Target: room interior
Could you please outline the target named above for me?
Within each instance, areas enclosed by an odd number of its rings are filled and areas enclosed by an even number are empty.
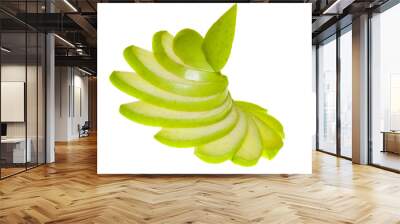
[[[399,170],[400,158],[398,151],[399,147],[399,126],[398,111],[399,103],[398,79],[399,70],[398,65],[395,61],[398,56],[399,45],[397,39],[398,35],[394,28],[396,23],[399,19],[400,8],[397,4],[389,9],[384,9],[370,12],[369,23],[370,38],[366,44],[370,49],[365,53],[369,55],[367,71],[369,75],[369,79],[364,86],[366,90],[366,134],[366,141],[370,142],[366,159],[368,164],[394,171]],[[354,55],[352,51],[354,47],[354,22],[347,22],[344,16],[340,29],[331,31],[329,35],[314,41],[316,45],[312,52],[316,55],[318,92],[317,101],[317,150],[354,161],[353,157],[355,153],[352,144],[354,140],[354,128],[351,121],[360,116],[352,111],[354,95],[354,73]],[[324,32],[329,34],[329,29]]]
[[[95,67],[94,63],[78,66],[67,64],[62,60],[57,60],[56,63],[49,61],[49,57],[55,54],[60,57],[73,56],[88,57],[89,48],[78,42],[73,45],[63,37],[56,34],[52,39],[53,43],[51,51],[49,46],[45,28],[31,24],[45,22],[41,18],[31,19],[28,15],[38,15],[50,9],[59,12],[65,8],[59,6],[70,7],[64,3],[48,1],[38,1],[2,1],[0,15],[1,22],[0,26],[1,62],[1,130],[2,142],[0,146],[0,180],[50,162],[54,162],[54,142],[75,140],[86,135],[89,129],[94,133],[96,129],[95,109],[96,105],[96,79],[93,70],[89,67]],[[53,96],[48,96],[47,91],[49,87],[48,82],[50,70],[58,74],[54,77]],[[54,104],[53,111],[49,113],[48,109],[50,104]],[[49,122],[49,116],[54,116],[54,121]],[[54,126],[50,131],[48,127],[51,122]],[[80,47],[71,51],[71,44],[75,49],[75,45]],[[78,33],[72,33],[71,35],[79,38]],[[52,137],[47,134],[52,132]],[[48,144],[50,138],[52,143]],[[50,146],[53,150],[49,151]]]

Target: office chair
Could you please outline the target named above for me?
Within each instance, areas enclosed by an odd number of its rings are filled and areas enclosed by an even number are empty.
[[[79,138],[83,137],[87,137],[89,134],[90,124],[89,126],[89,121],[85,121],[85,122],[80,128],[80,125],[78,125],[79,133]]]

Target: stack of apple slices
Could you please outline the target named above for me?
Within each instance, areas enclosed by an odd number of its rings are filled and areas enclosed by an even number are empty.
[[[135,46],[129,46],[124,51],[124,58],[136,73],[129,72],[115,71],[111,74],[110,79],[114,86],[126,93],[140,100],[140,101],[120,105],[120,113],[128,119],[145,125],[163,127],[154,137],[160,142],[169,146],[187,148],[195,147],[195,155],[206,162],[219,163],[230,160],[237,164],[244,166],[251,166],[256,164],[261,156],[272,160],[283,145],[284,133],[283,128],[279,121],[267,113],[266,109],[252,103],[240,101],[234,101],[229,94],[227,77],[221,74],[221,70],[228,60],[233,40],[237,6],[235,5],[211,26],[204,39],[197,31],[190,29],[183,29],[174,36],[166,31],[157,32],[153,37],[153,53]]]

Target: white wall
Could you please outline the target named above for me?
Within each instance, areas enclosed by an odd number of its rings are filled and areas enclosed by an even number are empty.
[[[73,96],[74,100],[74,105],[71,122],[71,135],[75,138],[79,137],[78,129],[78,125],[83,125],[85,121],[88,121],[88,79],[85,75],[85,77],[81,76],[81,73],[76,74],[77,69],[76,71],[75,69],[74,81],[73,86],[74,86],[74,90],[73,94],[76,94]]]
[[[69,129],[68,120],[69,118],[69,97],[68,92],[69,94],[70,76],[70,69],[67,67],[56,67],[55,70],[55,141],[66,141],[70,138],[68,137]]]
[[[1,81],[8,82],[13,81],[22,82],[26,82],[25,77],[27,71],[29,75],[30,74],[36,74],[36,66],[29,66],[25,67],[25,65],[13,64],[7,64],[1,66]],[[25,122],[7,122],[7,133],[8,137],[25,137]],[[31,97],[36,97],[36,89],[27,88],[28,92],[27,94],[28,98]],[[35,120],[36,124],[36,113],[34,118],[30,117],[31,113],[28,113],[28,122]],[[33,99],[27,99],[29,103]],[[6,108],[1,108],[1,110],[6,110]],[[33,125],[28,125],[28,128],[32,126]],[[32,84],[36,85],[36,81]],[[28,91],[32,90],[33,92]],[[32,82],[32,80],[29,81]],[[28,135],[29,138],[29,132]]]
[[[55,120],[56,125],[55,138],[56,141],[67,141],[79,138],[78,125],[83,125],[88,119],[88,78],[81,72],[75,68],[69,67],[56,67],[56,75],[55,108]]]
[[[1,68],[1,81],[12,81],[25,82],[26,69],[25,64],[23,65],[13,64],[10,64],[6,65],[2,65]],[[10,122],[12,123],[7,123],[7,133],[8,137],[24,137],[25,135],[25,123],[23,122]],[[28,66],[27,70],[31,70],[33,68]],[[1,108],[1,110],[5,110],[7,108]]]

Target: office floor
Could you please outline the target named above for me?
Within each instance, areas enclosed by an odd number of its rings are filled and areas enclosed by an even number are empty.
[[[35,163],[27,163],[25,168],[25,164],[16,164],[18,165],[12,164],[11,165],[4,167],[2,167],[0,171],[1,171],[1,178],[5,178],[9,176],[14,175],[21,172],[26,171],[24,170],[34,168],[38,165]]]
[[[313,153],[313,175],[286,175],[246,176],[242,175],[214,176],[209,175],[197,176],[130,176],[126,175],[114,176],[97,176],[96,171],[96,137],[89,137],[75,142],[57,145],[57,163],[40,167],[0,181],[0,223],[40,223],[44,222],[59,223],[250,223],[400,223],[400,175],[372,167],[353,165],[348,161],[318,152]]]
[[[1,168],[1,173],[2,177],[6,177],[14,174],[17,173],[21,172],[25,170],[25,167],[21,168]]]

